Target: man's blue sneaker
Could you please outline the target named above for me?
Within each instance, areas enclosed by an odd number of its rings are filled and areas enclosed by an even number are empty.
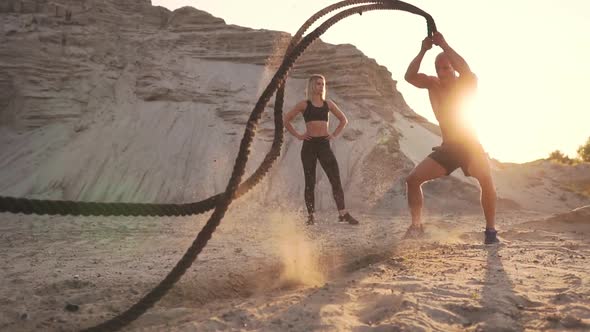
[[[485,234],[485,238],[484,243],[487,244],[495,244],[500,243],[500,241],[497,237],[497,231],[493,229],[491,230],[486,229],[484,233]]]

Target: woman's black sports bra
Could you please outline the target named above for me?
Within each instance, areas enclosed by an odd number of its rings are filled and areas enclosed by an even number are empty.
[[[328,121],[329,111],[328,103],[325,100],[321,107],[315,107],[308,99],[307,106],[303,113],[303,116],[306,123],[312,121]]]

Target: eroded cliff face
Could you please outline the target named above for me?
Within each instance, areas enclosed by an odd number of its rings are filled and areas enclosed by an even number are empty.
[[[87,0],[83,1],[8,1],[0,3],[0,168],[0,193],[4,195],[77,200],[153,202],[186,202],[199,200],[224,189],[231,171],[247,117],[280,62],[291,36],[283,32],[250,29],[227,24],[221,19],[188,6],[171,12],[146,1]],[[428,154],[431,147],[440,143],[437,128],[415,113],[406,105],[389,71],[351,45],[331,45],[316,40],[296,64],[287,83],[285,105],[286,110],[303,98],[306,78],[311,73],[323,73],[328,79],[328,94],[347,114],[350,124],[333,146],[337,156],[349,207],[400,209],[405,205],[403,180],[415,163]],[[287,134],[281,157],[267,177],[247,198],[266,204],[291,204],[303,207],[303,178],[299,153],[301,144]],[[478,189],[473,182],[460,177],[451,177],[426,189],[434,198],[429,209],[441,209],[462,206],[477,210]],[[272,101],[262,118],[247,170],[248,175],[255,169],[270,146],[273,130]],[[320,209],[334,207],[327,179],[318,167],[317,201]],[[303,121],[296,124],[302,131]]]

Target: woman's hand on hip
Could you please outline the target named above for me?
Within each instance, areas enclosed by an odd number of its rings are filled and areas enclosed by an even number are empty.
[[[309,134],[305,133],[303,134],[298,136],[297,138],[300,140],[310,140],[312,138]]]

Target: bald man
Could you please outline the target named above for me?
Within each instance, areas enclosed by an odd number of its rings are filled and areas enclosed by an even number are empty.
[[[408,204],[411,210],[412,222],[406,233],[406,238],[420,237],[424,233],[421,221],[421,213],[423,202],[422,184],[434,179],[450,175],[456,168],[461,168],[465,176],[471,176],[478,180],[481,190],[481,203],[486,221],[486,229],[484,233],[484,244],[490,244],[499,243],[495,226],[496,193],[491,174],[489,160],[474,131],[463,116],[464,104],[477,88],[477,78],[466,62],[445,40],[442,34],[437,32],[423,40],[420,51],[410,64],[405,75],[406,81],[418,88],[428,90],[431,105],[442,132],[442,145],[433,148],[433,152],[429,155],[412,170],[406,180]],[[443,51],[436,57],[435,64],[437,76],[429,76],[419,72],[421,63],[426,52],[432,48],[433,44],[439,46]]]

